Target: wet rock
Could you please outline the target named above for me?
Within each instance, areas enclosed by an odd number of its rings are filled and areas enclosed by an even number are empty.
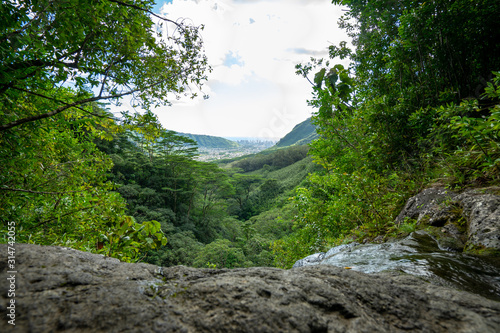
[[[361,245],[360,244],[356,242],[352,242],[352,243],[340,245],[331,249],[325,253],[324,258],[328,258],[340,252],[345,251],[351,251],[351,250],[359,245]]]
[[[318,263],[324,258],[325,254],[326,253],[320,252],[322,253],[316,253],[299,260],[294,263],[293,268],[301,267],[304,266],[308,266],[313,265]]]
[[[163,268],[151,265],[122,263],[97,255],[56,247],[16,244],[16,327],[7,324],[5,318],[0,321],[0,332],[50,332],[55,331],[78,332],[401,332],[405,331],[432,332],[498,332],[500,328],[500,303],[467,293],[426,283],[421,280],[407,275],[391,274],[370,275],[325,265],[302,267],[290,270],[267,268],[257,268],[226,270],[196,269],[183,267]],[[5,284],[1,284],[0,311],[5,313],[8,300]],[[2,270],[1,281],[6,279],[6,260],[1,260],[0,265]],[[0,251],[7,253],[6,245],[1,244]]]
[[[448,228],[452,223],[457,229],[462,228],[463,232],[459,234],[455,232],[449,233],[447,237],[441,241],[458,250],[465,248],[471,252],[483,251],[500,254],[500,196],[492,193],[485,193],[489,190],[468,190],[459,194],[443,188],[429,188],[408,200],[404,208],[395,220],[395,224],[400,224],[409,219],[415,220],[421,224],[426,224],[431,226]],[[464,239],[466,244],[462,246]]]
[[[421,230],[412,233],[406,238],[380,244],[365,244],[353,243],[333,248],[326,253],[321,261],[313,263],[317,265],[330,265],[342,268],[347,268],[364,273],[401,272],[419,277],[426,281],[442,286],[446,286],[475,293],[494,300],[500,301],[500,258],[463,254],[453,249],[462,246],[456,243],[454,238],[448,237],[443,237],[438,241],[433,235],[426,231]]]

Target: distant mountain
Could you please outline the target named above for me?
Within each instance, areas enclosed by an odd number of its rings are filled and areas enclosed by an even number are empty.
[[[318,135],[316,132],[315,127],[311,122],[311,118],[309,118],[294,127],[291,132],[286,135],[277,143],[275,147],[283,147],[299,145],[304,145],[309,143],[318,137]]]
[[[179,134],[187,137],[197,142],[200,149],[201,148],[209,148],[211,149],[216,148],[225,149],[232,148],[236,148],[240,145],[236,142],[220,137],[206,135],[202,135],[183,133],[179,133]]]

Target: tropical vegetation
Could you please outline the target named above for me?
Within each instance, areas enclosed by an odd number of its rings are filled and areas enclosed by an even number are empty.
[[[345,42],[329,47],[330,59],[311,59],[310,63],[297,65],[297,73],[310,80],[313,92],[310,103],[316,110],[313,119],[320,137],[311,144],[311,153],[316,163],[323,166],[323,171],[309,175],[309,186],[298,189],[294,199],[299,212],[295,233],[275,243],[274,247],[283,266],[290,267],[297,258],[325,249],[329,246],[354,239],[367,239],[394,234],[400,226],[392,223],[408,197],[432,183],[438,183],[454,188],[459,187],[498,184],[500,156],[499,144],[500,76],[499,22],[491,18],[500,12],[500,3],[493,1],[371,1],[344,0],[332,2],[348,8],[340,23],[352,39],[352,48]],[[343,59],[351,61],[349,68],[334,62]]]
[[[0,8],[0,240],[6,243],[9,225],[16,224],[16,241],[46,245],[62,245],[131,261],[140,260],[164,266],[181,265],[212,268],[260,266],[291,267],[297,259],[340,243],[400,235],[416,228],[412,221],[398,226],[393,221],[407,199],[433,182],[452,188],[498,185],[500,157],[500,72],[500,22],[496,19],[500,9],[498,1],[437,1],[337,0],[332,2],[348,8],[339,25],[347,31],[352,41],[329,46],[329,59],[313,59],[296,67],[297,73],[311,82],[314,132],[308,121],[299,125],[274,148],[255,154],[211,163],[199,161],[195,138],[165,130],[151,109],[184,95],[196,98],[209,71],[198,27],[156,16],[151,10],[154,0],[52,1],[5,1]],[[110,103],[118,104],[125,98],[145,111],[137,114],[125,109],[119,115],[110,111]]]

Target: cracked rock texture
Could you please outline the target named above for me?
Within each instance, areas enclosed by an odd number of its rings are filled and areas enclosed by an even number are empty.
[[[396,219],[395,223],[400,224],[406,219],[416,220],[420,223],[425,223],[435,227],[444,227],[443,231],[459,242],[465,241],[465,248],[471,250],[489,250],[500,254],[500,194],[500,188],[494,188],[467,190],[460,194],[440,187],[434,187],[425,190],[408,200],[404,208]],[[456,229],[456,225],[465,227],[464,235],[459,235]]]
[[[8,302],[6,276],[7,269],[5,258],[0,261],[2,271],[1,282],[0,310],[3,314],[0,323],[0,332],[260,332],[500,332],[500,303],[471,294],[429,284],[417,278],[397,273],[370,275],[325,265],[304,267],[288,270],[269,268],[254,268],[229,270],[197,269],[182,267],[162,268],[146,264],[130,264],[97,255],[59,247],[47,247],[16,243],[16,328],[8,324],[5,315]],[[8,247],[2,243],[0,250],[5,257]]]

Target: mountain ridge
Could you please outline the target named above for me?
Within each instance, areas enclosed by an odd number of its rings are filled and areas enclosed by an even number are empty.
[[[223,149],[236,148],[240,146],[237,142],[222,137],[216,136],[206,135],[186,133],[179,133],[178,134],[189,138],[197,142],[199,148],[212,148]]]
[[[318,137],[314,126],[311,122],[311,118],[310,117],[302,122],[295,125],[293,129],[278,141],[272,148],[282,148],[292,146],[306,145]],[[214,149],[232,149],[240,147],[242,146],[239,142],[226,138],[218,136],[177,132],[177,134],[187,137],[197,142],[199,148]],[[264,138],[263,141],[267,141]]]
[[[318,137],[315,127],[311,122],[311,116],[304,121],[296,125],[291,131],[278,141],[278,143],[274,146],[277,148],[281,148],[291,146],[301,145],[305,145],[309,143]]]

